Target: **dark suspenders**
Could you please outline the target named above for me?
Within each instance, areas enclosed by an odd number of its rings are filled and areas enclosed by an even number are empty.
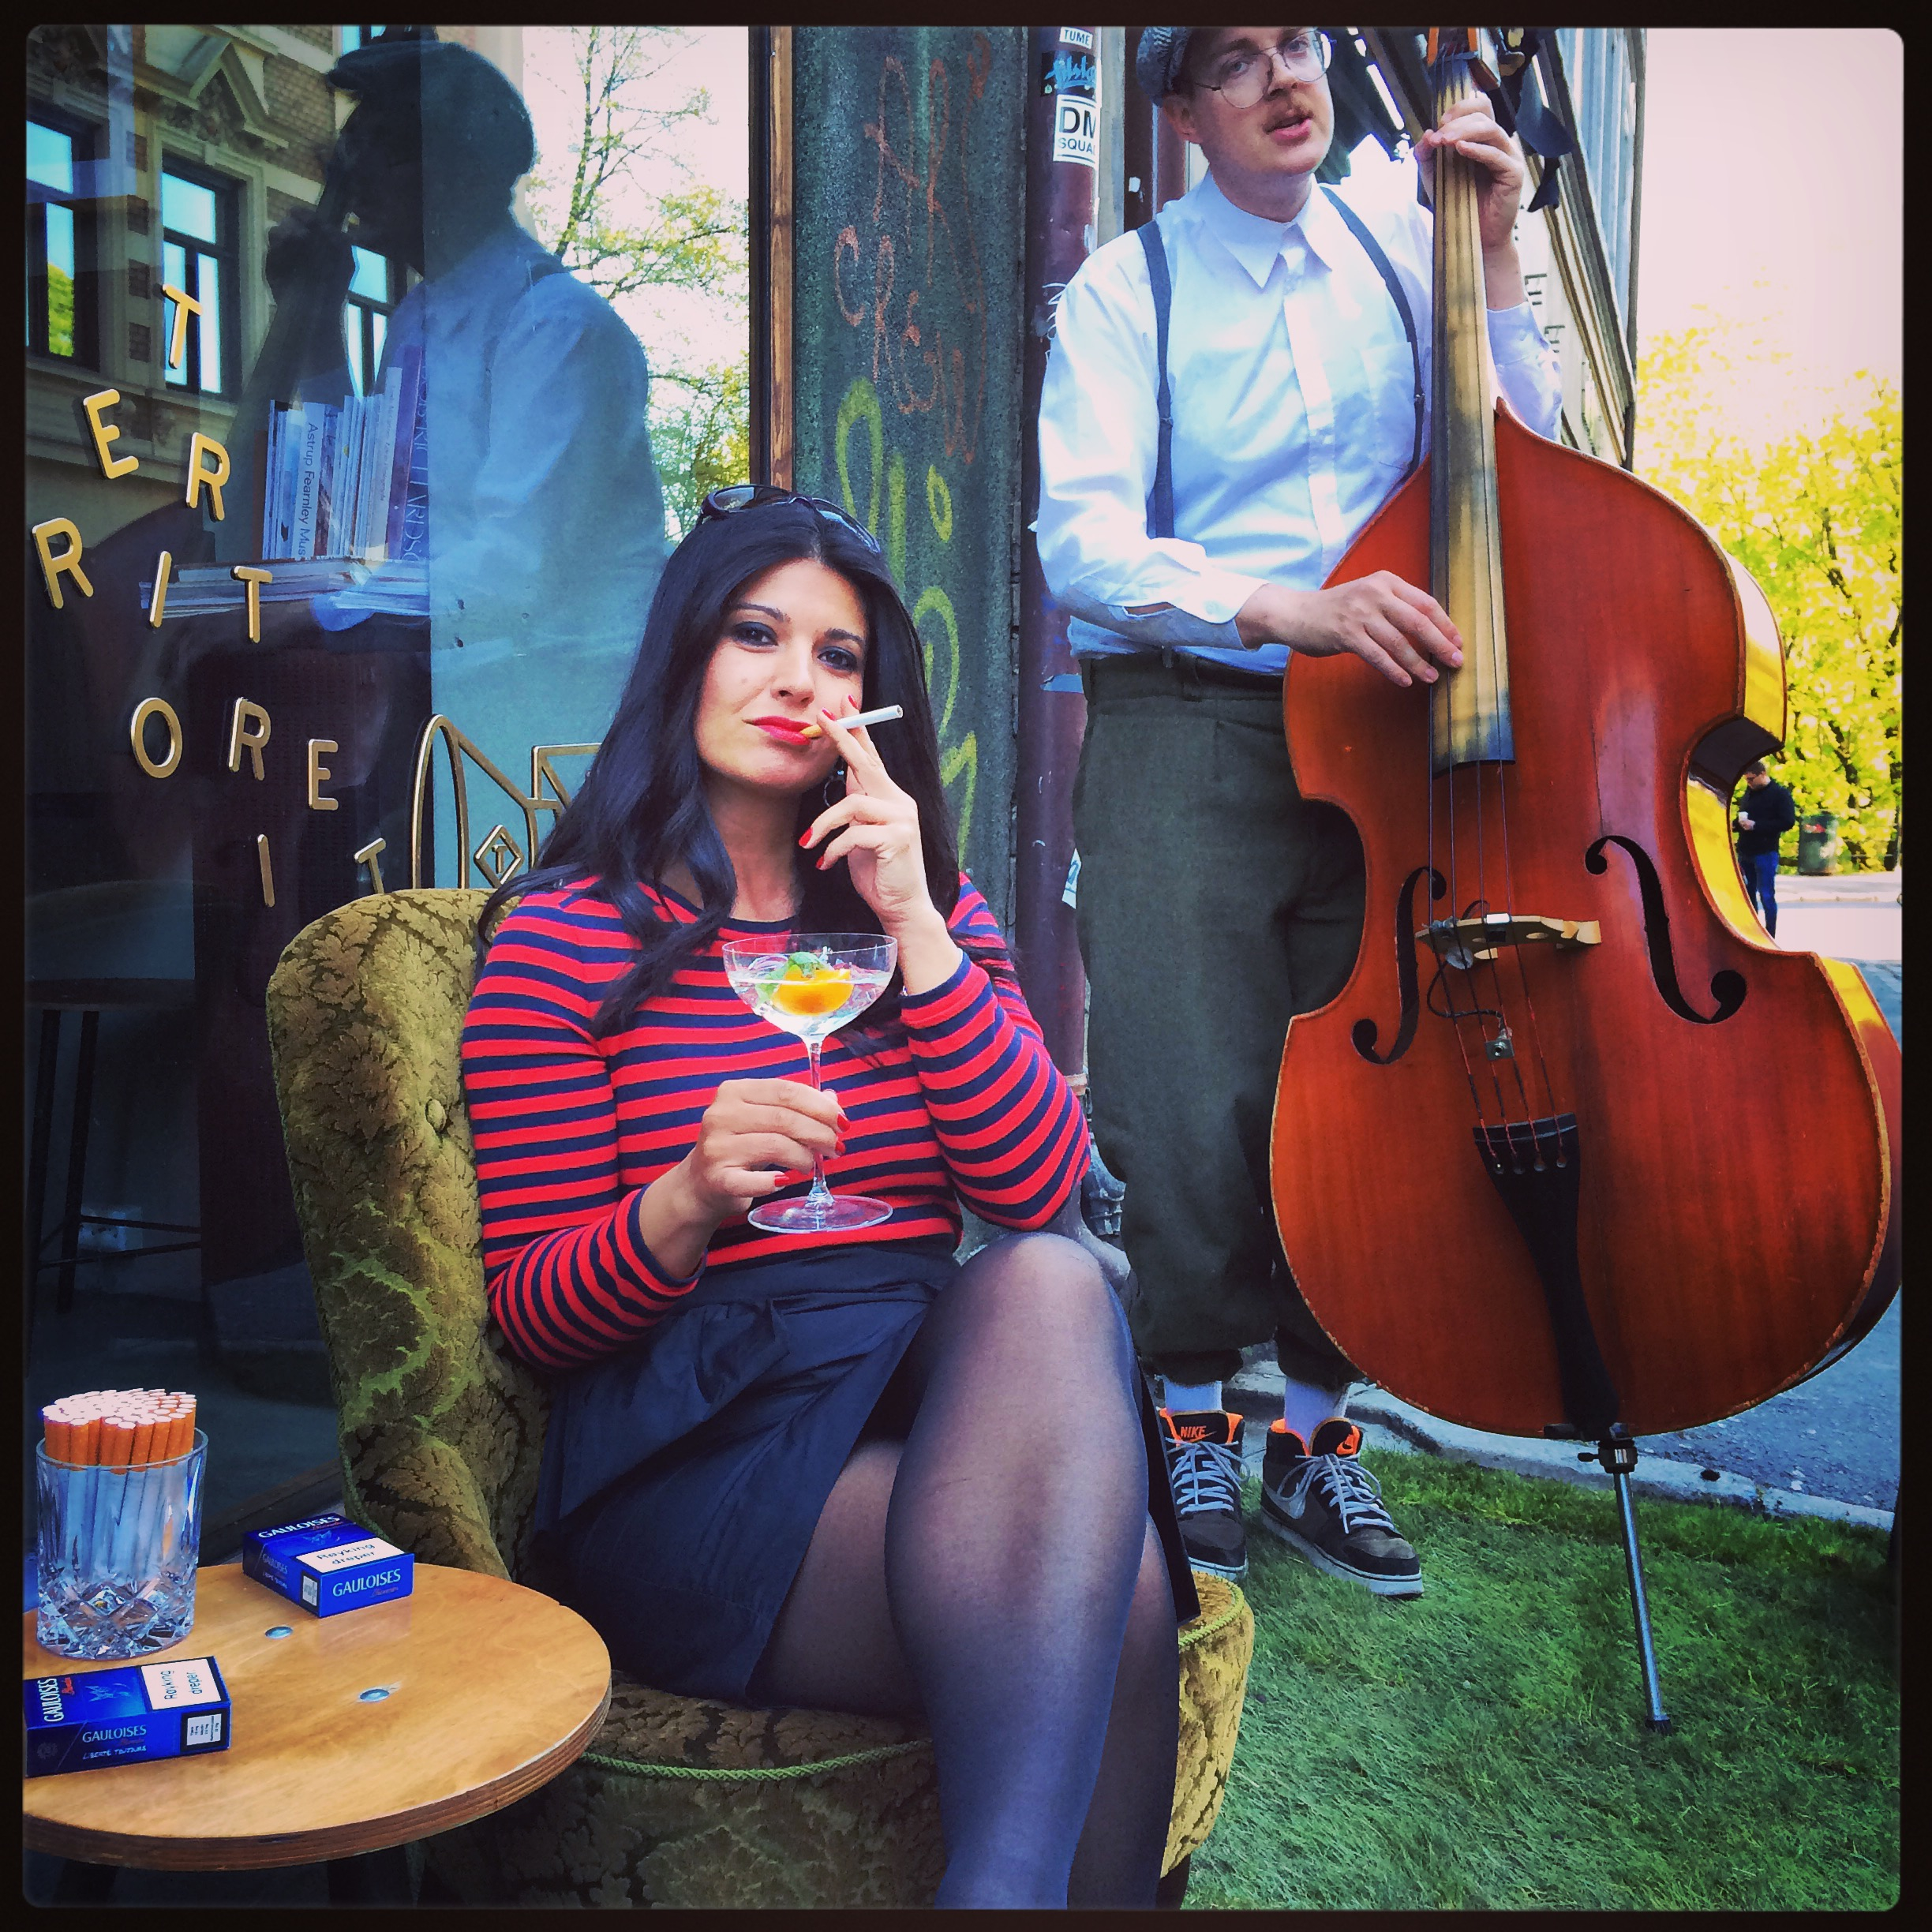
[[[1387,256],[1365,223],[1331,186],[1324,185],[1325,193],[1350,230],[1377,268],[1400,316],[1411,352],[1413,386],[1414,428],[1412,454],[1407,473],[1413,473],[1420,459],[1425,403],[1417,332],[1406,294]]]
[[[1170,537],[1174,536],[1171,451],[1173,425],[1168,365],[1168,348],[1171,287],[1165,250],[1155,220],[1150,219],[1136,230],[1147,258],[1156,316],[1158,384],[1157,405],[1159,422],[1156,472],[1147,507],[1147,532],[1151,537]]]
[[[1136,230],[1146,256],[1156,317],[1159,429],[1155,477],[1147,501],[1147,531],[1151,537],[1171,537],[1174,534],[1171,450],[1173,425],[1167,354],[1172,289],[1165,252],[1155,221],[1149,220]],[[1331,187],[1324,187],[1330,200],[1381,276],[1400,317],[1411,353],[1413,382],[1414,434],[1409,472],[1413,473],[1421,458],[1425,401],[1418,338],[1410,303],[1390,260],[1366,225]]]

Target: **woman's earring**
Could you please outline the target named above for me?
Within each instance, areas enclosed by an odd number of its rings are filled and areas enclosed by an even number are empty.
[[[838,801],[833,795],[833,787],[835,783],[841,787],[841,797],[843,794],[842,786],[846,775],[846,767],[841,762],[835,768],[826,781],[822,793],[826,807],[829,808]]]

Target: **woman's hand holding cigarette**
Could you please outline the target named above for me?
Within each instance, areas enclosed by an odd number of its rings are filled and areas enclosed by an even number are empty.
[[[907,991],[916,994],[940,984],[955,970],[960,954],[929,892],[916,804],[889,777],[860,717],[886,722],[882,714],[858,713],[856,700],[848,696],[842,715],[821,708],[822,726],[837,743],[847,769],[845,797],[818,815],[799,843],[809,851],[829,839],[814,861],[822,871],[844,858],[855,888],[878,916],[883,930],[897,942],[899,964]]]

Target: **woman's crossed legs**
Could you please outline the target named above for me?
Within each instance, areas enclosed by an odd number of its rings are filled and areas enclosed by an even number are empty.
[[[1040,1234],[1002,1239],[976,1253],[934,1305],[879,1408],[886,1436],[862,1441],[832,1491],[752,1683],[760,1701],[923,1716],[934,1738],[948,1862],[937,1903],[960,1905],[1152,1905],[1171,1812],[1178,1724],[1177,1626],[1167,1568],[1148,1518],[1145,1450],[1136,1413],[1137,1372],[1124,1322],[1095,1264],[1075,1242]]]

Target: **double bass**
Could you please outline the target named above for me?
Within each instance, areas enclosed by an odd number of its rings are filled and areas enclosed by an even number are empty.
[[[1757,1405],[1837,1357],[1874,1324],[1898,1286],[1899,1050],[1855,967],[1775,946],[1747,900],[1728,833],[1728,800],[1745,765],[1783,742],[1786,686],[1771,608],[1755,582],[1682,507],[1623,470],[1530,432],[1496,392],[1488,357],[1475,170],[1462,156],[1436,151],[1431,453],[1361,534],[1329,582],[1386,570],[1429,587],[1462,633],[1464,664],[1432,684],[1397,689],[1354,657],[1291,658],[1283,697],[1289,750],[1301,792],[1347,811],[1364,842],[1365,936],[1342,993],[1289,1026],[1273,1119],[1271,1190],[1284,1249],[1310,1310],[1363,1374],[1429,1414],[1487,1432],[1594,1440],[1619,1484],[1653,1713],[1658,1706],[1625,1484],[1636,1436],[1701,1425]],[[1436,118],[1485,81],[1473,29],[1434,29],[1429,40]]]

